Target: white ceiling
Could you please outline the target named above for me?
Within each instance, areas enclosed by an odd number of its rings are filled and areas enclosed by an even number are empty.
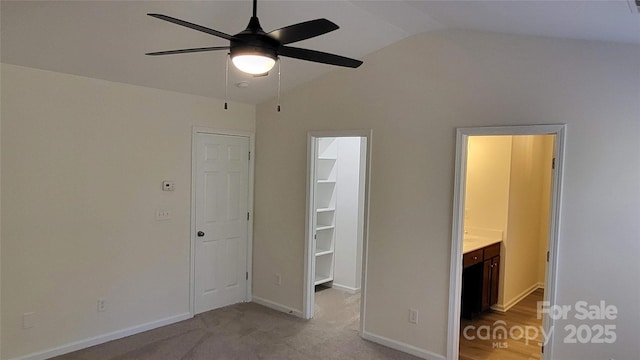
[[[161,13],[234,35],[245,28],[251,14],[251,0],[210,1],[2,1],[0,5],[0,58],[1,62],[108,80],[219,98],[225,98],[224,74],[226,55],[225,51],[155,57],[144,56],[145,52],[197,47],[227,45],[225,40],[146,16],[146,13]],[[388,1],[306,0],[288,1],[258,0],[258,15],[265,31],[316,18],[326,18],[341,26],[339,30],[293,45],[361,59],[368,54],[411,35],[439,29],[465,29],[496,32],[610,41],[640,44],[640,14],[632,12],[631,0],[580,1]],[[263,78],[251,78],[232,70],[230,77],[229,100],[255,104],[275,96],[277,87],[277,72]],[[284,91],[337,68],[332,66],[282,58],[282,86]],[[233,85],[241,81],[247,81],[251,84],[244,90]]]

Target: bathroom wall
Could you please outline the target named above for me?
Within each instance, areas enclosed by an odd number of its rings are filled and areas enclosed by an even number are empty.
[[[509,200],[507,230],[503,245],[501,260],[502,264],[500,293],[497,308],[502,309],[507,309],[544,283],[544,278],[540,282],[540,273],[544,274],[546,250],[548,226],[551,171],[551,159],[553,140],[553,135],[541,135],[539,136],[514,136],[512,143]]]
[[[465,229],[481,228],[504,231],[506,230],[508,213],[512,136],[471,136],[468,140],[468,149],[465,206]]]

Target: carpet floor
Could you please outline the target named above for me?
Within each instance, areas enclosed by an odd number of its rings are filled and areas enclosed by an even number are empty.
[[[323,359],[387,359],[410,360],[419,358],[361,339],[358,334],[360,294],[352,295],[338,290],[327,288],[316,291],[315,319],[308,321],[252,303],[242,303],[200,314],[191,319],[54,358],[58,360],[217,360],[288,359]]]

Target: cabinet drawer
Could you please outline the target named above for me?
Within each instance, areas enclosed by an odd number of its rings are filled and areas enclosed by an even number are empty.
[[[500,243],[496,243],[496,244],[491,245],[484,248],[484,259],[489,259],[495,256],[501,255],[500,254]]]
[[[483,249],[479,249],[468,253],[463,255],[463,267],[466,268],[470,266],[474,265],[483,261]]]

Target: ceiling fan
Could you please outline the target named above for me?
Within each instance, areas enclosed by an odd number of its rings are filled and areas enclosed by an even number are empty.
[[[362,61],[324,52],[288,46],[284,45],[312,38],[335,30],[340,27],[327,19],[316,19],[284,27],[267,33],[262,29],[257,16],[257,0],[253,0],[253,14],[246,29],[236,35],[231,35],[199,25],[165,15],[152,13],[147,15],[166,21],[222,38],[230,42],[229,46],[206,47],[153,52],[145,54],[154,56],[159,55],[177,54],[223,50],[228,50],[233,64],[240,70],[246,73],[256,75],[265,74],[271,70],[280,56],[289,57],[309,61],[334,65],[345,67],[356,68],[361,65]]]

